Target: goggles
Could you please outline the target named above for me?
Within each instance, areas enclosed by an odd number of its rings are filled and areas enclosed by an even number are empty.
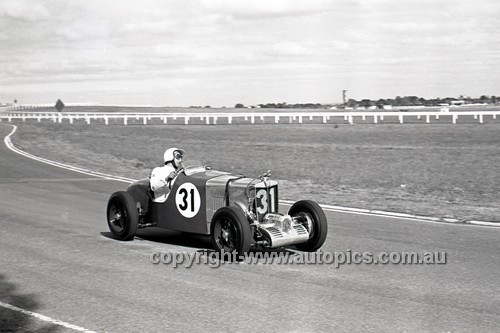
[[[175,159],[182,159],[182,153],[181,153],[177,151],[173,153],[173,155]]]

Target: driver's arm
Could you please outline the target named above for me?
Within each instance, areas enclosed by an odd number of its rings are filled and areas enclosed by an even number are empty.
[[[161,169],[157,168],[155,168],[152,172],[150,178],[150,186],[153,191],[156,191],[167,186],[168,182],[166,178],[162,175]]]
[[[174,179],[177,175],[177,172],[176,171],[172,171],[166,178],[166,181],[169,182]]]
[[[173,179],[177,176],[177,172],[176,171],[172,171],[166,178],[166,184],[168,184],[169,188],[170,190],[172,186],[172,183]]]
[[[177,176],[177,172],[175,170],[168,173],[168,170],[165,170],[161,168],[155,168],[152,172],[150,178],[150,185],[152,190],[155,191],[159,190],[159,189],[167,187],[167,185],[170,189],[172,184],[173,179]]]

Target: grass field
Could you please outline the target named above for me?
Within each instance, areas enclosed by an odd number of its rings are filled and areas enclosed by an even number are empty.
[[[240,125],[222,126],[184,125],[110,126],[78,124],[72,125],[46,122],[41,124],[21,124],[13,140],[16,146],[33,154],[103,172],[135,178],[146,178],[153,167],[161,164],[163,151],[168,147],[178,146],[188,150],[187,158],[205,161],[215,168],[254,177],[270,168],[274,178],[281,182],[280,198],[295,200],[309,198],[321,203],[469,220],[474,219],[500,221],[499,192],[500,179],[498,169],[500,162],[500,124],[419,124],[339,125]]]

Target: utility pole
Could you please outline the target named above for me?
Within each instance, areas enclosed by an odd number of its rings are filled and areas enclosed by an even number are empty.
[[[346,105],[347,100],[346,96],[347,90],[342,90],[343,104],[344,105]]]

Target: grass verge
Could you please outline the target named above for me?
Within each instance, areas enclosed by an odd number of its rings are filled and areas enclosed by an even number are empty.
[[[216,126],[193,125],[141,126],[62,124],[47,123],[22,123],[13,139],[15,146],[39,156],[99,171],[134,178],[146,178],[153,167],[161,164],[163,152],[168,147],[176,146],[184,148],[188,153],[187,158],[205,161],[217,169],[254,177],[271,168],[274,178],[280,181],[280,198],[289,200],[312,199],[321,203],[468,220],[500,221],[498,166],[500,162],[500,124],[430,124],[391,124],[342,126],[324,125],[238,125]]]

